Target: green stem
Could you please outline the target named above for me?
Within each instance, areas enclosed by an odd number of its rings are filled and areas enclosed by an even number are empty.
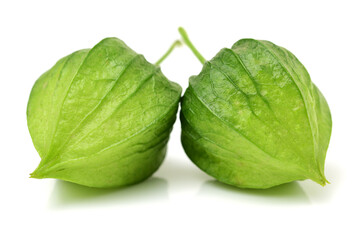
[[[154,64],[158,66],[159,65],[168,57],[175,47],[180,46],[181,46],[181,42],[178,40],[176,40],[170,47],[167,51],[167,52]]]
[[[181,35],[184,42],[190,49],[202,64],[204,64],[206,60],[199,52],[194,46],[190,40],[184,28],[180,27],[179,26],[178,30],[180,34]]]

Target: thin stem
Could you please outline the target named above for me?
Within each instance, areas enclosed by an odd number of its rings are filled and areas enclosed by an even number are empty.
[[[202,64],[204,64],[206,60],[199,52],[194,46],[190,40],[184,28],[180,27],[179,26],[178,30],[180,34],[181,35],[184,42],[190,49]]]
[[[168,57],[175,47],[180,46],[181,46],[181,42],[178,40],[176,40],[170,47],[167,51],[167,52],[154,64],[158,66],[159,65]]]

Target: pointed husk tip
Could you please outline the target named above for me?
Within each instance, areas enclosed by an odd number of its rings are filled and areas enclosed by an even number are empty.
[[[28,175],[30,175],[29,178],[34,178],[39,179],[46,178],[46,177],[43,171],[41,171],[41,167],[40,166],[36,168],[33,172]]]
[[[324,187],[325,186],[327,185],[325,184],[330,184],[330,182],[325,178],[326,177],[322,175],[322,176],[314,178],[314,177],[308,179],[310,179],[315,182],[319,184]]]

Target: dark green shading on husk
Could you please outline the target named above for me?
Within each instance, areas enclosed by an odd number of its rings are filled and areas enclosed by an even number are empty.
[[[316,86],[312,83],[309,75],[305,68],[294,55],[287,50],[270,42],[251,39],[241,39],[230,48],[223,48],[211,61],[205,61],[196,49],[195,54],[204,65],[199,75],[190,77],[189,85],[181,102],[182,144],[188,156],[199,168],[220,181],[232,185],[244,188],[267,188],[288,182],[299,180],[310,179],[324,186],[327,181],[324,175],[324,164],[331,133],[332,124],[330,110],[324,97]],[[185,39],[185,43],[194,49],[184,30],[180,27],[179,32]]]

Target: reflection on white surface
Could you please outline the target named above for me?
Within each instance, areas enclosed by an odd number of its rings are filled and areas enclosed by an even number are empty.
[[[206,201],[212,201],[235,204],[251,205],[256,204],[258,207],[264,204],[299,205],[314,203],[330,202],[337,186],[339,174],[336,167],[330,167],[327,175],[330,181],[334,180],[334,184],[330,184],[323,187],[309,180],[303,181],[293,182],[267,189],[240,189],[217,181],[200,170],[189,161],[185,161],[182,159],[171,157],[165,161],[158,171],[150,178],[143,182],[134,185],[121,188],[105,189],[90,188],[72,183],[59,180],[55,182],[53,191],[50,197],[49,204],[50,208],[55,209],[66,207],[95,205],[99,207],[115,206],[124,207],[134,204],[152,204],[156,203],[169,204],[178,202],[185,205],[185,201],[192,202],[198,200],[203,201],[206,197]]]
[[[50,208],[58,208],[77,205],[77,207],[80,205],[96,204],[97,206],[102,205],[106,206],[109,205],[124,205],[151,202],[157,200],[168,199],[167,188],[167,181],[157,177],[151,177],[143,182],[133,185],[120,188],[107,189],[91,188],[68,182],[59,180],[55,182],[54,188],[49,201]]]
[[[212,178],[195,166],[190,160],[172,157],[168,157],[170,158],[166,159],[160,168],[154,175],[165,179],[169,182],[170,188],[174,188],[174,191],[182,190],[187,191],[185,190],[193,189],[198,187],[205,181],[212,179]]]
[[[293,182],[274,187],[267,189],[242,189],[221,183],[215,180],[209,180],[204,183],[201,187],[198,193],[198,197],[206,197],[212,199],[229,201],[233,202],[248,203],[260,203],[283,204],[309,204],[310,202],[309,198],[301,187],[298,182]]]

